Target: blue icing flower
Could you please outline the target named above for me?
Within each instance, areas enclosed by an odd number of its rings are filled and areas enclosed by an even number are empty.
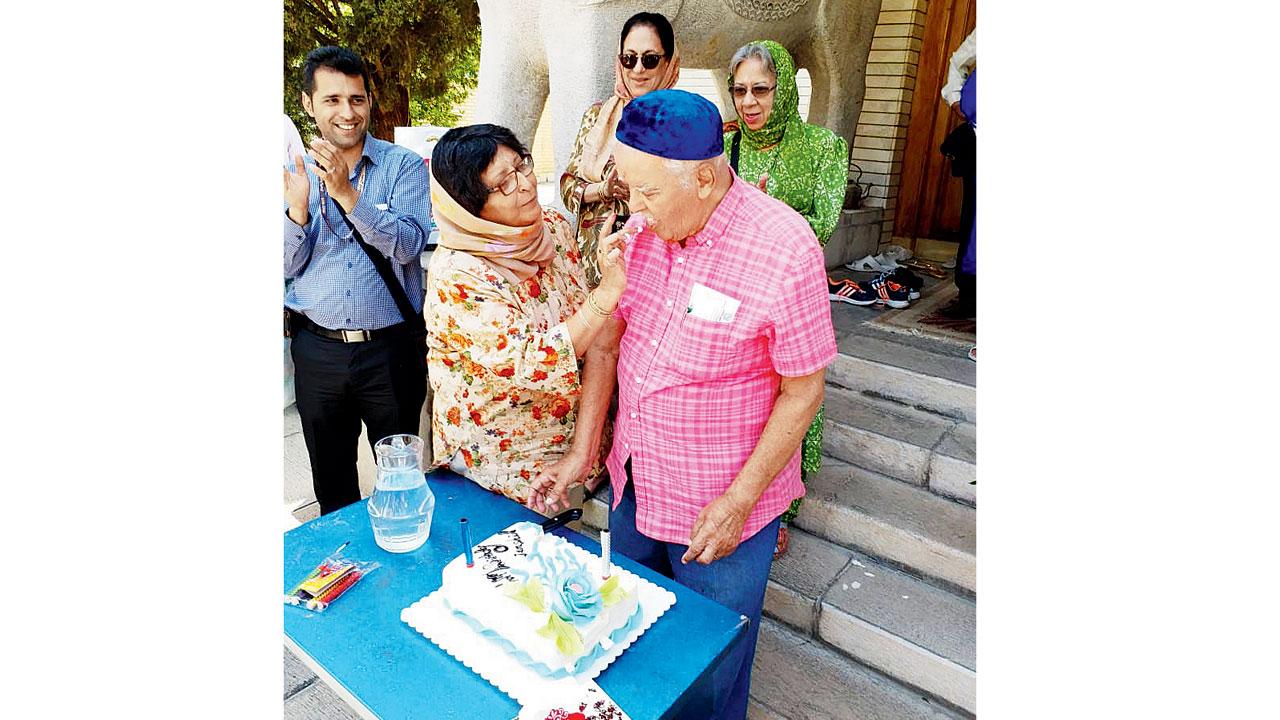
[[[593,586],[590,576],[583,567],[579,566],[569,570],[555,578],[552,585],[552,610],[563,620],[576,623],[586,623],[594,619],[603,610],[603,600],[601,595]]]

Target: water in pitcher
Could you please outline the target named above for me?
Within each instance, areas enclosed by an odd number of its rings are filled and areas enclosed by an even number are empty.
[[[401,553],[416,550],[428,539],[435,501],[421,467],[422,439],[412,435],[393,435],[374,444],[378,465],[374,492],[368,500],[368,510],[376,543],[389,552]]]

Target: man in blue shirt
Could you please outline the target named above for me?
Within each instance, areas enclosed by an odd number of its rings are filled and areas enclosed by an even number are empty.
[[[297,406],[312,467],[314,491],[323,514],[360,500],[356,460],[361,421],[367,426],[369,442],[397,433],[419,434],[420,413],[427,393],[422,311],[423,291],[420,257],[430,230],[429,176],[422,158],[404,148],[375,138],[367,132],[372,105],[366,67],[359,55],[346,48],[322,47],[311,52],[304,63],[302,105],[315,122],[321,136],[310,143],[309,157],[295,156],[293,167],[284,171],[285,216],[283,220],[284,276],[293,280],[285,300],[290,316]]]

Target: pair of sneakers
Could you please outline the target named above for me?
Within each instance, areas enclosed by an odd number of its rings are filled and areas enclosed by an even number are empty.
[[[888,277],[882,276],[868,281],[857,282],[850,280],[836,282],[828,279],[829,298],[834,301],[863,306],[877,304],[883,304],[896,309],[908,307],[912,290]]]
[[[897,309],[908,307],[909,301],[920,297],[919,290],[923,283],[916,283],[899,273],[910,275],[909,271],[901,270],[890,273],[883,273],[873,279],[857,282],[851,280],[835,281],[828,278],[829,298],[833,301],[862,306],[880,304]]]

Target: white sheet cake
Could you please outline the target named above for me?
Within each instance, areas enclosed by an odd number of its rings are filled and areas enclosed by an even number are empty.
[[[529,522],[519,522],[473,546],[474,566],[468,569],[463,556],[455,559],[444,568],[441,592],[446,608],[480,635],[493,640],[518,661],[545,678],[558,679],[579,673],[639,627],[641,616],[635,579],[628,573],[615,573],[607,580],[603,579],[601,559]]]

